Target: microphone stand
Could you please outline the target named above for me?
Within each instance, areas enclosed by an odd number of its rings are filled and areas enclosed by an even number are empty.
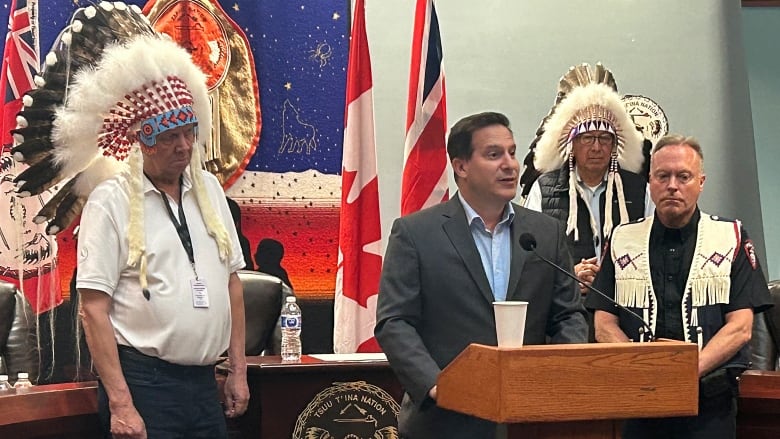
[[[574,275],[540,254],[536,250],[536,241],[532,238],[532,242],[525,242],[524,236],[521,236],[521,246],[524,250],[533,252],[538,257],[548,264],[567,276],[582,284],[589,290],[599,295],[607,300],[618,308],[626,312],[638,320],[642,325],[639,330],[640,341],[642,341],[645,335],[648,335],[648,341],[652,342],[655,338],[651,327],[646,323],[644,319],[634,312],[617,302],[613,299],[597,289],[588,284],[582,282]]]

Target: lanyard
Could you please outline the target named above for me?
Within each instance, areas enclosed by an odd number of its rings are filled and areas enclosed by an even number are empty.
[[[182,179],[180,176],[179,183],[180,187],[178,205],[178,221],[169,203],[167,195],[156,186],[149,176],[145,174],[150,181],[159,192],[163,201],[171,221],[175,227],[180,240],[188,257],[194,272],[197,280],[198,276],[195,264],[193,246],[183,207],[182,198]]]

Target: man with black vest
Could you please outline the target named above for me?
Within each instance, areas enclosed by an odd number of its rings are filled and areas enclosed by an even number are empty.
[[[615,225],[651,215],[654,207],[647,191],[646,179],[639,175],[644,161],[643,150],[643,137],[624,108],[611,73],[599,63],[592,69],[587,63],[573,68],[560,80],[557,103],[543,121],[526,161],[525,184],[523,190],[525,207],[545,213],[558,219],[565,224],[576,276],[581,280],[580,290],[584,295],[587,291],[582,283],[590,284],[599,270],[603,246]]]
[[[702,150],[695,138],[671,135],[660,139],[654,148],[651,163],[649,188],[656,207],[654,216],[615,227],[595,286],[623,306],[642,317],[656,337],[686,341],[699,345],[698,372],[700,379],[698,416],[654,419],[635,419],[626,421],[622,437],[626,439],[650,438],[733,439],[736,435],[736,413],[737,377],[750,365],[749,345],[754,315],[770,307],[772,302],[752,242],[738,220],[728,220],[701,212],[696,204],[705,182]],[[597,342],[649,341],[640,321],[601,296],[590,294],[585,305],[595,311],[595,327]]]

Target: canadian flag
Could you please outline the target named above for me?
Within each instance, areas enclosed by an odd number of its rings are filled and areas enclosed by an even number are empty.
[[[365,27],[365,13],[364,0],[356,0],[348,61],[346,106],[342,174],[342,190],[339,235],[339,254],[334,305],[334,349],[335,353],[381,352],[372,332],[376,322],[376,309],[382,261],[380,245],[381,233],[373,107],[371,63]]]

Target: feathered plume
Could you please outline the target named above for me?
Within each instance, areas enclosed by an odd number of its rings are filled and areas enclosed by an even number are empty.
[[[34,79],[38,88],[31,91],[23,97],[24,107],[17,117],[17,129],[12,131],[17,146],[12,151],[15,159],[30,166],[16,178],[17,190],[20,196],[36,195],[70,178],[41,210],[35,218],[36,223],[49,222],[46,233],[55,234],[67,227],[80,213],[88,195],[99,182],[123,168],[123,164],[112,158],[102,157],[96,145],[92,148],[77,153],[54,141],[59,110],[67,103],[68,86],[80,72],[89,71],[100,61],[106,48],[140,35],[156,35],[150,24],[137,6],[129,6],[120,2],[102,2],[76,11],[69,24],[61,33],[45,60],[42,74]],[[87,121],[68,121],[76,123],[84,123]]]

